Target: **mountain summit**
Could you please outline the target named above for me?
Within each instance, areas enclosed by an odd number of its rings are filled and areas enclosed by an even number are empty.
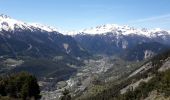
[[[0,30],[9,31],[20,31],[24,30],[33,31],[37,31],[37,30],[49,32],[58,32],[56,28],[45,25],[34,23],[27,23],[17,20],[16,20],[12,18],[7,15],[1,14],[0,17]]]

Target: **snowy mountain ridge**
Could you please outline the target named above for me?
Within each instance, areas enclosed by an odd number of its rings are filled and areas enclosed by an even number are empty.
[[[19,29],[20,30],[25,30],[36,31],[37,29],[42,31],[53,32],[57,32],[57,29],[52,27],[40,24],[34,23],[27,23],[17,20],[13,19],[10,17],[6,15],[1,14],[0,17],[0,31],[4,30],[7,31],[14,31]]]
[[[77,33],[78,34],[83,34],[81,35],[89,34],[94,35],[98,34],[102,34],[104,35],[108,33],[112,33],[118,35],[126,35],[124,36],[130,35],[134,35],[134,34],[136,35],[145,36],[150,38],[158,36],[166,35],[170,35],[170,31],[163,30],[159,28],[153,29],[150,30],[145,28],[139,29],[132,27],[131,27],[127,25],[122,26],[115,24],[105,24],[107,25],[102,25],[95,27],[94,27],[87,29],[82,30]]]
[[[116,36],[123,35],[127,36],[128,35],[138,35],[148,37],[150,38],[159,36],[170,35],[170,31],[161,30],[160,28],[149,30],[145,28],[141,29],[136,28],[125,25],[121,26],[116,24],[104,24],[106,25],[101,25],[94,27],[85,29],[78,31],[60,31],[60,33],[62,33],[66,35],[75,35],[79,34],[84,35],[89,34],[91,35],[102,34],[104,35],[108,33],[112,33],[116,35]],[[26,23],[22,21],[16,20],[6,15],[2,14],[0,16],[0,31],[4,31],[2,30],[9,31],[15,31],[15,30],[19,31],[24,30],[34,31],[41,30],[39,31],[54,32],[59,32],[58,29],[53,27],[37,23]]]

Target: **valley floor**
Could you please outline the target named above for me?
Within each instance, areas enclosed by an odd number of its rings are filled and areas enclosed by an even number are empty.
[[[75,75],[71,76],[70,79],[56,83],[52,83],[56,85],[55,86],[55,87],[50,86],[47,88],[52,88],[52,90],[42,90],[41,95],[42,93],[42,100],[58,100],[62,94],[62,92],[65,88],[70,90],[72,96],[82,95],[82,93],[84,94],[88,89],[88,87],[99,83],[100,82],[102,83],[116,80],[128,73],[129,73],[135,69],[134,63],[126,62],[116,57],[113,57],[101,56],[94,59],[86,60],[84,61],[85,65],[86,66],[77,67],[78,71]],[[71,65],[70,67],[72,67]],[[52,80],[50,81],[52,82]]]

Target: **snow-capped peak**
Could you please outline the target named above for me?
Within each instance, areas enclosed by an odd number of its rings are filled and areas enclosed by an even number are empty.
[[[27,25],[23,25],[26,24],[20,21],[16,21],[18,20],[13,19],[6,15],[1,15],[0,18],[0,30],[4,29],[2,30],[11,31],[16,29],[14,28],[22,28]]]
[[[19,29],[22,30],[28,30],[32,31],[37,30],[38,27],[38,30],[50,32],[58,32],[57,29],[50,26],[40,24],[34,23],[27,23],[17,20],[13,19],[10,17],[6,15],[2,14],[0,16],[0,31],[4,30],[7,31],[14,31]]]
[[[92,28],[82,30],[82,32],[90,34],[100,34],[110,32],[115,29],[119,28],[121,26],[119,26],[115,24],[105,24],[107,25],[102,25],[94,27],[90,27]]]
[[[170,36],[170,32],[169,31],[165,31],[159,28],[154,29],[150,30],[149,30],[146,28],[141,28],[143,29],[137,28],[136,28],[126,25],[121,26],[116,24],[105,24],[107,25],[102,25],[98,26],[85,29],[75,33],[76,32],[66,32],[69,34],[71,33],[72,35],[79,34],[85,35],[86,34],[94,35],[97,34],[102,34],[104,35],[108,33],[112,33],[118,35],[136,35],[145,36],[151,38],[154,36],[157,36],[169,34]]]
[[[95,34],[104,34],[110,32],[118,34],[127,35],[132,34],[136,34],[140,35],[149,36],[148,31],[147,29],[137,29],[133,27],[131,27],[127,25],[119,26],[121,25],[113,24],[107,24],[105,25],[101,25],[93,28],[85,29],[81,31],[80,32],[80,33]]]

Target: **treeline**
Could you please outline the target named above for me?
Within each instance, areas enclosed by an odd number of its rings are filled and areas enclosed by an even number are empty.
[[[37,80],[34,76],[30,74],[25,72],[21,72],[21,73],[14,74],[6,76],[0,77],[0,99],[3,100],[31,100],[29,99],[33,100],[37,100],[41,98],[40,94],[40,90],[39,86],[37,82]]]

